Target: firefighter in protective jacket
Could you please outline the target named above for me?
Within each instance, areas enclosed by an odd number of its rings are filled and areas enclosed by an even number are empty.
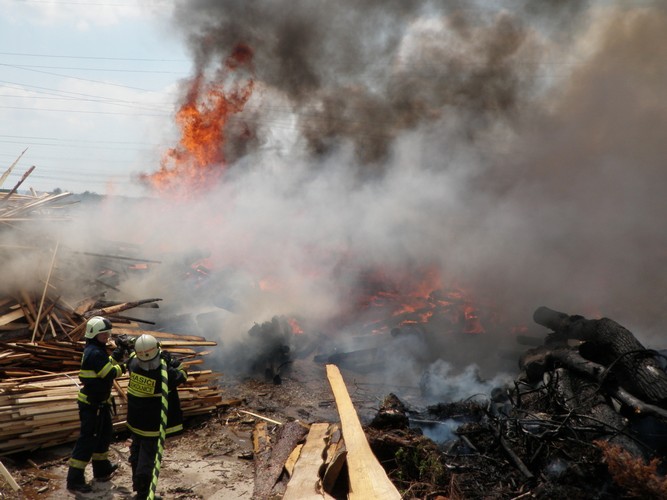
[[[125,373],[125,365],[118,362],[123,356],[123,352],[117,349],[110,357],[107,352],[106,346],[112,327],[111,322],[105,318],[97,316],[88,319],[85,332],[86,345],[83,353],[79,377],[82,385],[77,397],[80,421],[80,433],[72,452],[67,477],[67,489],[74,491],[87,492],[92,490],[91,486],[85,482],[85,468],[92,458],[93,476],[97,481],[108,481],[119,465],[109,462],[108,452],[113,433],[112,420],[112,403],[111,390],[114,379]]]
[[[188,379],[184,366],[180,360],[171,357],[168,352],[162,351],[156,339],[152,335],[144,334],[137,338],[134,344],[134,351],[127,362],[130,378],[127,392],[128,402],[127,427],[132,433],[132,443],[130,449],[130,462],[132,469],[133,488],[137,493],[137,499],[144,499],[148,497],[152,482],[155,489],[160,465],[164,436],[183,430],[182,414],[177,387]],[[162,441],[159,439],[162,431]]]

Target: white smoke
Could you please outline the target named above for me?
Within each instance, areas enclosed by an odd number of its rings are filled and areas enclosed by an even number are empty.
[[[484,303],[492,303],[511,324],[531,324],[532,312],[542,304],[572,314],[609,316],[631,329],[641,339],[652,341],[665,326],[665,265],[667,203],[664,195],[667,115],[664,99],[667,14],[647,1],[638,7],[621,7],[604,1],[605,8],[549,2],[550,12],[501,10],[481,3],[479,9],[449,10],[429,2],[335,2],[316,12],[305,2],[272,2],[265,10],[244,2],[180,2],[176,15],[199,69],[215,68],[237,42],[248,43],[255,51],[254,65],[260,91],[248,104],[248,112],[233,118],[251,124],[256,138],[252,149],[238,149],[220,185],[185,202],[154,198],[119,205],[109,198],[100,211],[86,212],[65,239],[69,245],[85,247],[100,238],[137,243],[148,258],[164,261],[149,275],[133,276],[122,284],[121,291],[139,298],[158,295],[174,314],[206,315],[206,335],[226,344],[244,336],[252,325],[284,314],[305,318],[315,331],[347,310],[361,271],[370,268],[415,269],[436,264],[446,286],[460,286]],[[209,256],[215,274],[203,287],[181,280],[179,259],[194,252]],[[474,354],[481,366],[503,347],[514,348],[514,334],[494,331],[493,342],[480,342]],[[458,349],[454,340],[446,350]]]

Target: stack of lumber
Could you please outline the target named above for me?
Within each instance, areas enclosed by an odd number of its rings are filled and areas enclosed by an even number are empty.
[[[76,400],[79,389],[78,370],[65,373],[8,379],[0,383],[0,456],[23,451],[49,447],[67,443],[76,439],[80,426]],[[183,411],[185,417],[207,413],[217,408],[221,402],[220,392],[213,384],[215,373],[209,370],[188,372],[188,381],[178,388]],[[112,394],[116,402],[116,413],[113,418],[115,431],[124,430],[127,412],[127,407],[124,394],[127,388],[128,379],[126,375],[118,379]]]
[[[20,294],[25,298],[14,308],[15,314],[6,311],[11,301],[5,300],[5,313],[0,318],[0,322],[5,328],[0,334],[0,456],[18,452],[64,444],[74,440],[79,433],[79,420],[76,399],[79,388],[78,371],[84,346],[83,329],[88,318],[94,315],[104,315],[120,323],[114,323],[109,349],[114,348],[116,335],[138,336],[147,332],[157,338],[163,349],[182,361],[188,370],[188,381],[178,389],[185,417],[210,413],[225,404],[220,390],[214,382],[220,374],[207,369],[194,370],[209,352],[198,349],[216,346],[216,342],[207,340],[203,337],[142,329],[137,323],[113,316],[126,309],[156,302],[161,299],[149,299],[97,307],[100,303],[92,300],[78,310],[52,306],[45,315],[33,314],[34,306],[28,294]],[[120,431],[125,427],[127,375],[115,381],[113,394],[116,402],[115,428]],[[54,335],[40,336],[33,342],[31,332],[15,322],[24,322],[36,331],[36,320],[40,319],[42,325],[53,325],[53,317],[59,317]],[[4,340],[9,331],[14,334],[12,340]]]

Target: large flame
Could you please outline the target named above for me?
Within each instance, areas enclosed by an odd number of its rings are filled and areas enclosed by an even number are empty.
[[[233,81],[232,77],[241,67],[251,71],[253,53],[251,48],[239,43],[225,62],[223,69],[216,76],[216,81],[207,81],[203,73],[199,72],[189,83],[186,97],[175,118],[182,134],[177,146],[168,150],[163,156],[159,170],[151,174],[143,174],[140,179],[160,193],[180,197],[185,197],[208,189],[219,181],[227,167],[225,155],[226,127],[231,116],[240,113],[251,96],[255,83],[252,77]]]

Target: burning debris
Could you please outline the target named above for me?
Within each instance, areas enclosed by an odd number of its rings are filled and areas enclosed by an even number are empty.
[[[667,493],[664,458],[667,447],[667,407],[661,388],[666,377],[659,353],[644,348],[630,331],[610,319],[589,320],[581,316],[571,316],[542,307],[535,310],[535,322],[553,330],[547,337],[544,345],[527,351],[520,361],[522,371],[512,384],[496,388],[487,396],[434,405],[421,412],[411,411],[392,394],[366,429],[373,449],[398,485],[412,498],[436,498],[438,494],[448,498],[663,498]],[[436,439],[437,446],[423,435]]]
[[[313,339],[303,333],[296,319],[283,316],[274,316],[271,320],[260,324],[256,323],[247,331],[247,335],[235,343],[228,345],[222,361],[229,373],[239,376],[258,376],[279,385],[284,375],[289,373],[291,364],[294,360],[303,358],[313,347]]]
[[[263,372],[265,377],[277,384],[281,384],[281,371],[287,369],[290,361],[290,355],[293,333],[291,324],[284,318],[273,317],[272,321],[261,324],[255,324],[248,332],[248,334],[251,345],[250,349],[256,353],[251,359],[255,359],[251,368],[254,371]]]

